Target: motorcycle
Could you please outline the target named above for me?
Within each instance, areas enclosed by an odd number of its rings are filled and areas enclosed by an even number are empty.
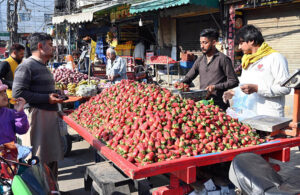
[[[294,181],[289,178],[286,178],[282,175],[274,170],[271,164],[266,161],[262,156],[252,153],[243,153],[236,156],[231,163],[229,174],[229,178],[234,185],[236,186],[238,194],[253,195],[293,195],[300,194],[300,183]],[[288,173],[292,175],[289,171]]]
[[[17,161],[16,154],[16,148],[12,143],[1,145],[0,165],[0,194],[9,195],[13,194],[16,195],[37,195],[60,194],[58,189],[58,185],[51,171],[47,165],[39,162],[38,157],[33,157],[27,161],[21,159]]]

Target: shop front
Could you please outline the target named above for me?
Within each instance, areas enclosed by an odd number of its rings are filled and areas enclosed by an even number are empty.
[[[231,12],[229,12],[230,15],[234,15],[235,20],[235,29],[233,30],[238,30],[242,26],[246,24],[251,24],[259,28],[263,35],[265,40],[271,47],[279,52],[287,58],[290,73],[294,72],[295,70],[299,68],[300,61],[300,57],[297,51],[300,51],[300,21],[299,17],[300,9],[300,2],[289,0],[279,0],[277,1],[268,2],[262,1],[255,1],[251,3],[247,4],[243,4],[243,3],[231,5]],[[233,55],[235,60],[236,64],[240,63],[241,56],[238,52],[237,46],[235,46],[235,55]],[[230,22],[229,24],[229,30],[231,27]],[[231,46],[231,47],[234,51],[234,47]],[[235,11],[233,14],[233,8]]]

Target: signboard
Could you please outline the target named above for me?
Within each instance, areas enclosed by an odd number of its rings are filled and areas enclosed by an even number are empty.
[[[228,30],[228,55],[232,61],[234,67],[234,46],[235,46],[234,42],[235,36],[234,38],[235,32],[235,9],[233,5],[231,5],[229,9],[229,13]]]
[[[248,1],[245,4],[241,4],[236,6],[237,9],[249,8],[265,6],[269,6],[279,4],[292,2],[294,0],[246,0]]]
[[[5,36],[9,37],[10,36],[8,32],[0,32],[0,36]]]
[[[114,22],[114,21],[119,19],[126,18],[133,16],[133,15],[129,13],[130,7],[130,5],[126,5],[128,4],[124,5],[123,5],[116,8],[111,11],[110,16],[111,21]]]
[[[91,41],[91,45],[90,56],[90,60],[93,61],[94,61],[95,57],[96,46],[96,42],[92,40]]]
[[[10,34],[6,32],[0,32],[0,40],[7,41],[10,39]]]
[[[293,0],[253,0],[249,1],[249,0],[247,2],[248,5],[263,6],[276,4],[290,2]]]

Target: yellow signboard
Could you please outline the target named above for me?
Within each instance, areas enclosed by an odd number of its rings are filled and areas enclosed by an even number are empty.
[[[90,60],[93,61],[94,61],[95,57],[96,46],[96,42],[92,40],[91,41],[91,45],[90,56]]]
[[[129,13],[130,7],[130,5],[122,5],[111,11],[110,16],[111,21],[120,20],[118,19],[127,18],[133,16],[133,15]]]

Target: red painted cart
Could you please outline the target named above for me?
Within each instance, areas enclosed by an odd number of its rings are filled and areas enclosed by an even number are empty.
[[[178,181],[183,180],[186,184],[190,184],[196,181],[196,167],[211,165],[232,160],[237,154],[247,152],[252,152],[263,155],[264,157],[269,158],[269,157],[286,162],[290,159],[290,147],[300,146],[300,137],[293,138],[277,139],[265,144],[221,152],[207,154],[190,157],[168,161],[159,162],[144,166],[137,166],[129,162],[121,156],[107,147],[93,136],[84,128],[77,124],[77,123],[67,116],[62,116],[65,122],[76,131],[89,143],[103,155],[117,166],[131,179],[136,179],[148,177],[166,173],[171,173],[170,181],[170,185],[166,187],[162,187],[153,193],[159,195],[157,194],[165,195],[184,194],[190,190],[189,185],[180,185]]]
[[[143,166],[137,166],[131,163],[118,154],[107,147],[97,139],[90,134],[87,130],[79,125],[69,117],[65,115],[62,116],[65,122],[75,130],[89,143],[103,155],[111,161],[129,177],[134,180],[137,179],[149,177],[166,173],[170,173],[170,182],[169,186],[164,186],[157,189],[153,194],[158,195],[180,195],[185,194],[191,190],[190,186],[188,185],[196,181],[196,167],[200,167],[230,161],[238,154],[248,152],[252,152],[264,156],[267,160],[271,158],[286,162],[290,160],[290,147],[300,146],[300,103],[300,89],[295,87],[294,101],[293,120],[286,129],[277,131],[272,133],[273,135],[280,134],[294,136],[293,138],[286,138],[276,139],[264,144],[220,152],[200,155],[178,159],[168,161],[158,162]],[[185,185],[180,185],[180,180],[185,182]]]

